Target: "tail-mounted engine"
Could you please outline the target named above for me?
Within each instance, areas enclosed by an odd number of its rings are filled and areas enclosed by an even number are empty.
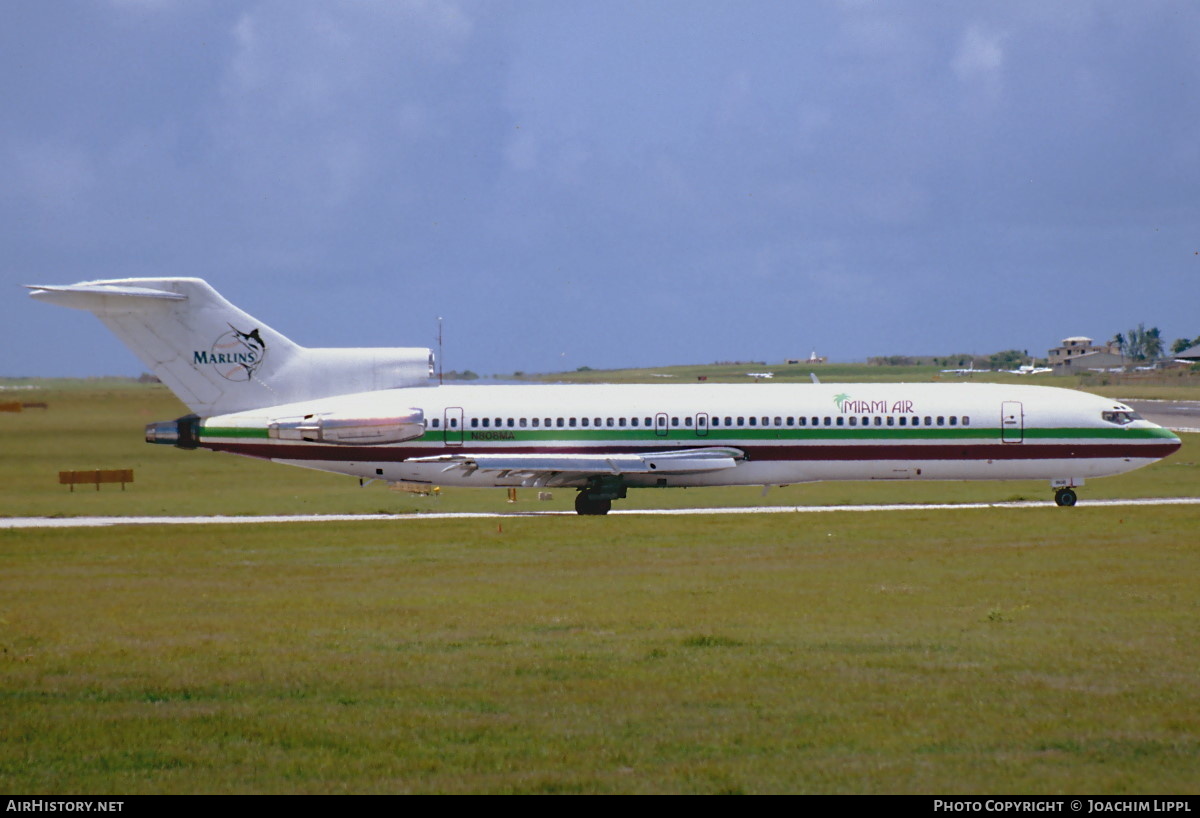
[[[273,439],[348,445],[375,445],[401,442],[419,437],[425,432],[424,411],[412,408],[403,414],[385,417],[376,417],[333,412],[322,413],[272,420],[268,426],[268,436]]]

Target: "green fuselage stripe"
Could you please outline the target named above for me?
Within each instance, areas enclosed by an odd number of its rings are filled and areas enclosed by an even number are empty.
[[[1004,437],[1000,428],[848,427],[810,427],[710,428],[706,434],[698,434],[691,427],[671,427],[664,436],[652,429],[608,428],[566,428],[538,429],[501,427],[490,429],[467,429],[460,431],[463,444],[633,441],[649,443],[669,441],[686,441],[702,444],[717,444],[741,441],[788,440],[792,441],[929,440],[957,441],[970,440],[993,441],[1004,439],[1099,439],[1144,440],[1174,438],[1174,434],[1168,429],[1041,428],[1012,429]],[[268,429],[244,427],[205,427],[200,436],[207,439],[269,439]],[[448,440],[457,442],[461,436],[458,430],[427,429],[423,435],[408,443],[442,443]]]

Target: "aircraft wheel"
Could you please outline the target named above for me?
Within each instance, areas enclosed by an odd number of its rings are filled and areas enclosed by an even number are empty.
[[[1067,507],[1074,506],[1077,501],[1077,496],[1075,492],[1068,488],[1056,490],[1055,497],[1055,501],[1058,506],[1063,507]]]
[[[608,513],[611,508],[611,500],[606,499],[602,500],[593,499],[590,493],[586,491],[582,491],[577,494],[575,501],[575,508],[578,514],[583,515],[604,515]]]

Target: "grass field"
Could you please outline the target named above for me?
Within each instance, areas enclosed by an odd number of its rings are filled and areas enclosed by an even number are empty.
[[[1044,385],[1078,389],[1119,399],[1132,398],[1175,400],[1200,400],[1200,367],[1181,368],[1148,372],[1108,373],[1085,372],[1081,374],[1023,376],[1000,372],[975,373],[964,375],[946,373],[936,366],[877,366],[855,363],[832,363],[817,365],[801,364],[719,364],[668,366],[649,369],[609,370],[589,370],[539,375],[520,375],[518,379],[540,382],[593,383],[689,383],[703,377],[707,382],[750,383],[749,372],[769,372],[773,374],[772,383],[810,382],[811,374],[816,374],[823,383],[928,382],[987,382]]]
[[[1016,483],[811,486],[772,491],[766,502],[869,502],[1047,497],[1047,508],[662,518],[569,517],[192,527],[133,526],[104,529],[0,530],[0,791],[16,793],[363,792],[474,792],[1195,793],[1200,791],[1200,655],[1194,638],[1200,607],[1200,511],[1194,507],[1086,508],[1089,496],[1200,495],[1195,435],[1176,456],[1151,468],[1086,485],[1076,509],[1054,508],[1045,485]],[[46,401],[50,408],[0,416],[0,515],[285,512],[505,508],[504,492],[449,491],[419,500],[335,476],[141,443],[141,424],[181,413],[162,388],[83,384],[20,399]],[[54,482],[57,468],[134,467],[137,483],[72,494]],[[632,492],[630,502],[723,505],[759,502],[758,491]],[[549,504],[522,501],[518,508],[567,507],[569,494]]]

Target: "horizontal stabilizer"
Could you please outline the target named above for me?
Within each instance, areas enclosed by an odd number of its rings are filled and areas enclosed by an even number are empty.
[[[156,301],[186,301],[188,296],[180,293],[140,286],[124,286],[102,282],[68,285],[24,285],[32,291],[29,296],[37,300],[56,305],[95,312],[127,312],[146,308]]]

